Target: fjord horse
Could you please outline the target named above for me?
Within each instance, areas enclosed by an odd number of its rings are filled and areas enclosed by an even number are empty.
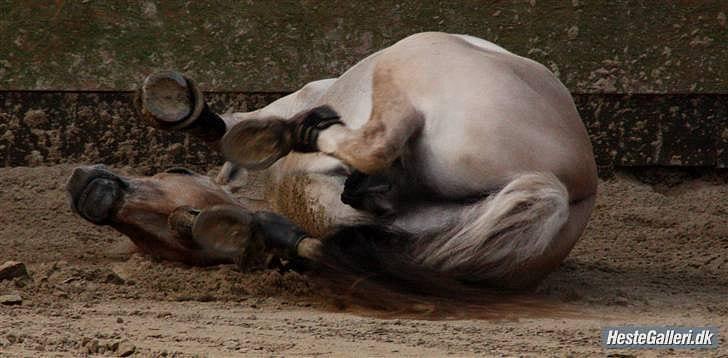
[[[361,276],[369,272],[398,278],[400,284],[427,288],[433,275],[448,280],[505,287],[530,287],[558,266],[584,231],[595,201],[597,183],[596,167],[588,135],[567,89],[547,68],[487,41],[469,36],[430,32],[412,35],[362,60],[339,77],[312,82],[297,91],[255,111],[220,116],[210,111],[194,81],[176,72],[163,72],[147,77],[136,99],[142,117],[158,128],[186,131],[219,146],[228,161],[215,181],[180,169],[148,178],[129,178],[112,173],[102,166],[77,168],[68,183],[73,210],[96,224],[108,224],[130,237],[141,249],[164,258],[198,264],[236,261],[242,268],[260,260],[262,251],[273,250],[285,257],[319,263]],[[226,187],[244,177],[246,170],[264,170],[268,170],[267,211],[256,211],[233,198]]]

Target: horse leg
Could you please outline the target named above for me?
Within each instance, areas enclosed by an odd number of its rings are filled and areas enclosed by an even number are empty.
[[[406,144],[414,134],[421,130],[424,122],[421,113],[416,110],[402,89],[403,85],[394,77],[387,67],[378,66],[374,74],[372,96],[372,110],[369,120],[360,128],[352,130],[342,125],[333,125],[322,131],[316,138],[316,145],[318,150],[335,157],[357,170],[367,174],[376,174],[388,168],[395,160],[401,156]]]
[[[224,257],[234,262],[243,270],[261,266],[264,256],[260,254],[265,251],[276,253],[285,258],[290,259],[300,257],[316,261],[319,256],[321,242],[317,239],[309,237],[301,228],[283,216],[270,212],[262,212],[251,213],[242,208],[226,205],[210,207],[200,211],[191,219],[181,220],[187,223],[190,240],[195,247],[206,252],[211,256]]]
[[[358,171],[356,171],[348,176],[344,184],[344,189],[340,197],[342,202],[358,210],[361,210],[373,214],[377,217],[389,217],[396,214],[400,198],[401,191],[399,186],[391,175],[384,174],[367,175]]]
[[[218,141],[226,133],[227,124],[220,116],[210,110],[204,99],[201,91],[194,81],[178,72],[164,71],[147,76],[141,87],[137,92],[135,98],[135,106],[140,117],[153,127],[165,130],[180,130],[191,134],[208,142]]]

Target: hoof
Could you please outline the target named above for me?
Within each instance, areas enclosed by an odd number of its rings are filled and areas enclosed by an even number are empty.
[[[382,175],[376,175],[372,176],[356,171],[346,179],[343,192],[340,197],[342,202],[356,209],[368,212],[379,217],[389,217],[395,214],[396,210],[395,204],[397,200],[398,193],[388,178]]]
[[[251,120],[242,121],[229,130],[222,139],[221,149],[225,159],[246,169],[255,170],[265,169],[290,152],[292,148],[292,132],[290,123],[280,119],[272,118],[271,119]]]
[[[203,210],[197,215],[191,228],[192,239],[199,249],[206,251],[209,255],[232,260],[244,271],[263,265],[265,245],[260,237],[254,234],[253,225],[253,216],[242,208],[228,205],[219,205]]]
[[[123,199],[125,190],[129,184],[121,177],[111,172],[104,165],[95,165],[93,166],[83,166],[75,168],[71,176],[68,180],[66,186],[70,199],[71,209],[85,219],[97,225],[108,225],[115,215],[115,212]]]
[[[205,102],[201,91],[193,81],[180,73],[172,71],[165,71],[150,75],[145,80],[135,99],[137,109],[141,117],[154,127],[166,130],[183,130],[208,142],[218,141],[225,134],[226,125],[222,118],[210,110]]]
[[[181,129],[190,125],[194,120],[198,118],[204,107],[204,103],[201,92],[194,82],[180,73],[172,71],[163,71],[147,76],[144,81],[138,96],[138,106],[143,118],[153,126],[163,129]]]

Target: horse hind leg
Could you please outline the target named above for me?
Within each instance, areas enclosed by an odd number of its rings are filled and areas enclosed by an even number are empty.
[[[414,255],[424,266],[456,277],[464,281],[479,282],[508,287],[523,287],[533,285],[549,271],[555,268],[571,249],[581,233],[591,210],[593,200],[584,208],[585,214],[577,213],[574,219],[570,217],[570,207],[567,189],[554,175],[543,173],[526,173],[515,178],[498,192],[479,202],[467,207],[451,227],[436,234],[416,246]]]
[[[333,125],[322,131],[317,138],[317,146],[320,151],[335,157],[357,170],[370,175],[380,173],[389,168],[396,159],[400,157],[408,142],[424,125],[423,115],[412,104],[405,91],[406,85],[394,75],[398,72],[390,65],[380,63],[375,70],[372,87],[372,109],[370,117],[362,127],[357,129],[350,129],[341,125]]]
[[[388,174],[367,175],[359,171],[355,171],[347,177],[341,197],[342,202],[356,209],[370,213],[378,217],[390,217],[397,212],[397,204],[399,200],[400,189],[395,180]]]

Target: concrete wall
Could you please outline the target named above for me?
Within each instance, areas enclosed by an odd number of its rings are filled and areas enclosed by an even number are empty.
[[[607,169],[622,165],[659,165],[728,166],[728,33],[726,1],[488,1],[209,1],[6,1],[0,3],[0,129],[0,165],[27,165],[74,161],[101,161],[137,165],[154,153],[160,166],[179,164],[205,165],[215,158],[208,149],[188,137],[160,134],[137,123],[129,106],[129,93],[147,73],[162,69],[180,69],[198,80],[205,90],[215,92],[212,98],[217,109],[251,109],[262,105],[312,80],[338,75],[361,58],[412,33],[430,30],[466,33],[489,39],[516,53],[536,59],[551,68],[571,90],[592,137],[600,166]]]

